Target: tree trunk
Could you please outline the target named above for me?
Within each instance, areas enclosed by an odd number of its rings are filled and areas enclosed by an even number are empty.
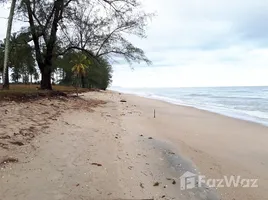
[[[3,79],[3,89],[7,89],[8,91],[9,87],[9,70],[8,69],[4,72],[6,73],[2,73],[4,74]]]
[[[15,8],[16,0],[12,0],[11,5],[9,17],[8,22],[7,32],[6,35],[5,50],[4,67],[3,72],[4,76],[3,81],[3,89],[9,89],[9,78],[8,67],[8,63],[9,47],[11,34],[12,26],[13,19],[14,13]]]
[[[77,98],[78,96],[78,90],[79,84],[78,86],[79,82],[79,76],[77,74],[76,83],[76,88]]]
[[[85,88],[85,79],[84,75],[81,75],[81,87],[84,88]]]
[[[51,77],[51,71],[49,66],[46,66],[41,72],[41,89],[44,90],[52,90]]]

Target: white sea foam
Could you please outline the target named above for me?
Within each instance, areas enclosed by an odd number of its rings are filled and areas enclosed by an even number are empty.
[[[268,87],[221,87],[217,88],[151,88],[136,89],[132,88],[112,88],[112,89],[126,93],[134,94],[140,96],[160,100],[179,105],[188,106],[194,107],[200,109],[205,110],[235,118],[237,118],[262,124],[268,126]]]

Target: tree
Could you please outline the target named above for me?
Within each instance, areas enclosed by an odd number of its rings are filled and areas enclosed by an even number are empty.
[[[76,57],[78,57],[74,60],[73,61],[75,64],[72,69],[72,71],[76,77],[76,82],[75,87],[76,85],[77,97],[78,95],[78,84],[77,84],[79,79],[81,78],[81,83],[83,88],[85,87],[84,78],[86,75],[86,70],[90,64],[90,62],[85,55],[80,53],[81,54],[76,54]]]
[[[106,57],[118,55],[123,57],[128,63],[144,61],[150,63],[142,50],[136,47],[125,38],[130,34],[140,37],[145,37],[145,33],[144,29],[146,25],[147,19],[152,15],[142,12],[139,0],[48,0],[20,0],[19,15],[25,18],[29,21],[29,26],[21,30],[26,34],[30,35],[28,42],[32,41],[34,45],[36,60],[41,73],[41,89],[52,89],[51,82],[51,74],[53,70],[53,60],[73,50],[78,50],[84,53],[89,57],[97,62],[99,57]]]
[[[86,69],[90,67],[89,66],[91,63],[89,59],[82,53],[76,53],[72,56],[74,56],[73,60],[70,62],[75,64],[72,69],[72,70],[77,76],[81,78],[81,87],[84,88],[85,88],[85,83],[84,81],[86,73]]]
[[[11,34],[12,25],[14,13],[15,10],[16,0],[12,0],[11,5],[10,12],[8,20],[8,24],[6,36],[5,49],[4,63],[3,72],[3,89],[9,89],[9,80],[8,65],[9,47],[10,40]]]
[[[106,58],[102,57],[98,58],[98,62],[94,61],[96,60],[89,57],[87,57],[87,62],[80,61],[82,60],[77,58],[79,57],[86,56],[86,54],[82,54],[81,52],[71,51],[68,52],[68,53],[63,56],[59,57],[54,61],[55,65],[54,65],[56,69],[55,70],[60,78],[58,79],[58,83],[64,85],[72,85],[74,82],[86,88],[92,88],[101,89],[105,90],[110,84],[112,81],[112,67]],[[85,75],[81,81],[81,77],[80,75],[79,80],[75,77],[73,76],[73,72],[72,70],[73,66],[78,63],[85,63],[87,67],[86,66],[86,71]]]
[[[15,68],[13,71],[12,75],[11,73],[11,78],[13,82],[18,83],[19,83],[19,79],[21,79],[22,78],[21,73],[19,69],[20,68]]]
[[[26,42],[25,41],[25,35],[21,34],[13,34],[10,39],[10,45],[9,60],[8,65],[12,72],[11,76],[12,80],[17,84],[22,77],[24,83],[28,83],[30,79],[32,83],[32,76],[36,75],[37,71],[36,69],[36,65],[33,53],[33,50],[31,46]],[[3,63],[4,51],[5,47],[4,43],[0,43],[0,62]]]
[[[100,61],[97,63],[93,63],[90,68],[90,69],[87,74],[88,74],[87,79],[87,83],[89,88],[96,88],[104,90],[106,90],[109,85],[111,84],[112,80],[112,67],[110,64],[107,59],[101,57],[97,59]]]

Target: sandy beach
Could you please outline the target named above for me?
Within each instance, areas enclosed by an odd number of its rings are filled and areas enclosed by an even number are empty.
[[[268,149],[267,145],[268,137],[268,127],[253,123],[223,116],[189,107],[179,106],[156,100],[143,98],[137,96],[107,91],[108,92],[91,92],[81,95],[79,99],[47,99],[24,103],[8,102],[0,102],[0,200],[24,200],[49,199],[53,200],[96,199],[152,199],[209,200],[219,199],[228,200],[248,200],[268,199]],[[225,176],[240,176],[245,179],[258,179],[258,188],[231,187],[210,188],[205,185],[189,190],[181,190],[180,177],[187,171],[213,179],[221,179]]]

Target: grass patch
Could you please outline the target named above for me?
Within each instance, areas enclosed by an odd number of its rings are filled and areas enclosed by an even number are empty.
[[[52,91],[43,90],[39,90],[39,85],[31,84],[33,85],[15,84],[11,84],[9,90],[1,90],[0,88],[0,101],[6,100],[7,101],[20,101],[32,99],[38,99],[44,97],[66,96],[70,94],[76,93],[76,89],[74,87],[70,86],[66,86],[54,85]],[[91,91],[93,90],[91,89],[83,88],[79,88],[78,91],[80,93]]]

